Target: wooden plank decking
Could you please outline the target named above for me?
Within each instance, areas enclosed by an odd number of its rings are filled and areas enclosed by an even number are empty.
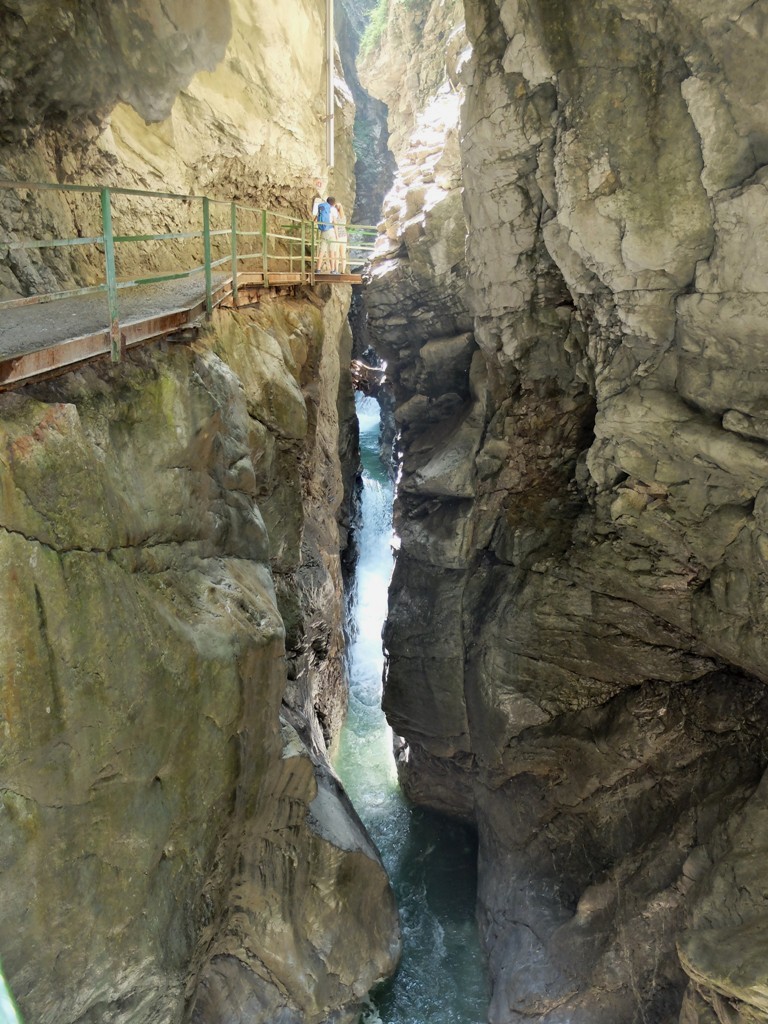
[[[306,275],[302,276],[300,272],[269,272],[267,276],[270,288],[284,285],[311,284]],[[351,273],[343,274],[319,274],[315,273],[312,277],[315,284],[323,283],[330,284],[362,284],[362,275]],[[238,274],[238,288],[251,284],[264,286],[264,274],[259,272],[243,272]]]

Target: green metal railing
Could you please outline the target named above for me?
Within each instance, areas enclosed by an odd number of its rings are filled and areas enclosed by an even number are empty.
[[[349,269],[356,268],[353,272],[360,272],[370,261],[375,248],[379,232],[377,227],[371,225],[349,224],[347,228],[348,239],[346,256]]]
[[[77,236],[66,238],[0,238],[0,257],[12,263],[11,253],[22,251],[30,255],[45,249],[60,249],[72,253],[76,247],[89,246],[99,251],[102,274],[98,283],[84,283],[77,287],[1,300],[0,309],[95,293],[105,294],[109,316],[110,345],[113,362],[121,358],[119,294],[121,290],[203,275],[206,315],[213,313],[217,285],[229,284],[236,305],[241,282],[252,283],[255,275],[264,286],[283,283],[315,284],[318,235],[314,222],[229,201],[199,196],[125,188],[62,184],[28,183],[0,180],[0,190],[14,191],[23,217],[24,201],[33,193],[63,193],[68,201],[67,209],[57,211],[70,219]],[[373,251],[378,229],[368,225],[349,225],[346,254],[349,271],[359,272]],[[144,268],[160,259],[152,247],[169,241],[177,244],[170,260],[178,261],[180,248],[188,262],[182,267],[172,265],[157,273],[122,274],[125,248],[129,245],[144,247],[130,258],[134,267]],[[132,211],[131,224],[145,216],[172,221],[173,230],[131,234],[115,232],[115,223],[126,216],[120,205],[133,201],[150,206],[148,211]],[[57,275],[83,279],[93,275],[94,263],[75,258],[68,267],[60,268]],[[88,208],[89,197],[99,197],[98,209]]]

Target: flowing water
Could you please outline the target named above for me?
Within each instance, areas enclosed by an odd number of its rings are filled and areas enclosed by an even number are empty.
[[[398,787],[392,752],[392,737],[380,707],[382,666],[381,629],[386,613],[388,583],[392,568],[391,533],[392,488],[378,456],[379,410],[374,399],[357,399],[364,473],[362,528],[358,536],[360,553],[350,649],[350,712],[342,737],[336,767],[356,808],[379,849],[393,885],[400,910],[404,945],[402,962],[396,977],[375,993],[363,1019],[364,1024],[482,1024],[486,1019],[487,989],[474,918],[476,847],[470,830],[406,803]],[[0,970],[0,1024],[21,1024]]]
[[[8,988],[2,972],[2,968],[0,966],[0,1024],[21,1024],[21,1020],[18,1014],[14,1000]]]
[[[488,992],[474,914],[476,882],[476,845],[471,830],[426,811],[408,806],[398,787],[392,751],[392,736],[380,707],[382,666],[381,629],[386,613],[388,583],[392,568],[392,488],[378,455],[379,411],[375,400],[358,395],[358,413],[364,474],[361,529],[358,534],[359,556],[350,640],[350,708],[335,766],[359,814],[378,847],[393,885],[400,910],[404,946],[401,966],[395,978],[375,993],[363,1024],[481,1024],[486,1020]]]

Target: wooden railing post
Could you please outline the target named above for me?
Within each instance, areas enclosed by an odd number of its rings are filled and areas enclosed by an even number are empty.
[[[213,306],[212,297],[212,277],[211,254],[210,217],[210,200],[206,195],[202,200],[203,230],[204,264],[206,296],[206,317],[210,320],[212,316],[212,310]]]
[[[231,204],[231,215],[230,219],[231,241],[232,277],[232,288],[233,302],[236,308],[238,303],[238,286],[237,247],[237,221],[236,204],[234,200]]]
[[[106,187],[101,189],[102,234],[104,241],[106,283],[110,324],[109,328],[111,357],[113,363],[119,362],[121,358],[121,345],[117,283],[110,189]]]

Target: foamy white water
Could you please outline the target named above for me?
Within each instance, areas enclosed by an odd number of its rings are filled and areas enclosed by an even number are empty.
[[[402,964],[394,980],[374,994],[361,1019],[362,1024],[482,1024],[486,1019],[487,987],[474,914],[476,879],[474,838],[467,828],[407,804],[399,790],[392,751],[392,735],[380,707],[383,663],[381,632],[387,609],[387,591],[392,569],[392,487],[378,455],[379,411],[376,401],[359,395],[357,400],[364,482],[355,601],[352,614],[350,651],[350,711],[341,741],[336,767],[359,814],[378,847],[393,884],[400,911],[404,945]]]

